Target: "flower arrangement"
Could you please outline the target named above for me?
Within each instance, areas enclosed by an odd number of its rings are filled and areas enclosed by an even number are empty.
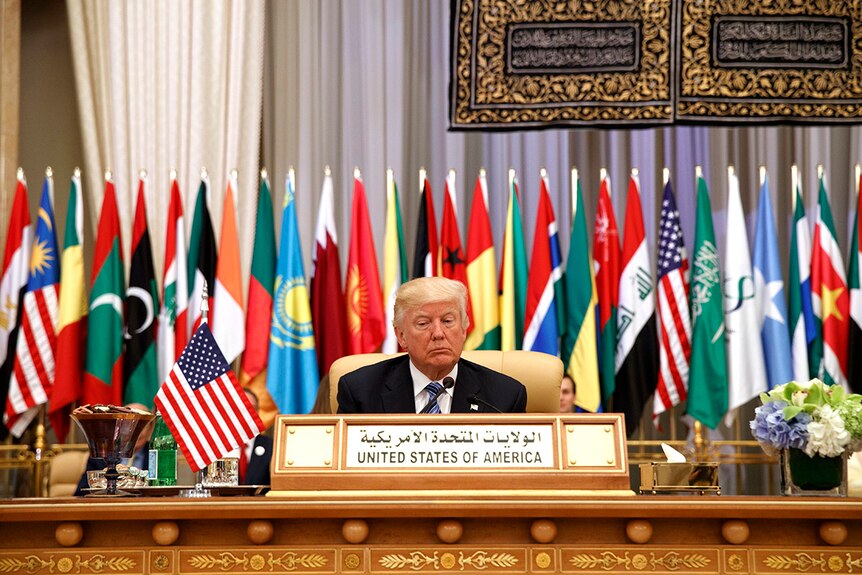
[[[840,385],[828,385],[818,379],[813,379],[806,383],[791,381],[760,395],[763,405],[755,409],[755,417],[750,423],[752,434],[768,454],[773,455],[779,451],[794,448],[804,451],[807,456],[835,457],[844,453],[862,450],[862,395],[846,393]]]

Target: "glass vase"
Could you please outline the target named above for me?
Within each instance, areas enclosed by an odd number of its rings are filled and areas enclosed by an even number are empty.
[[[809,456],[802,450],[791,448],[780,451],[780,469],[781,491],[784,495],[803,496],[847,496],[847,453],[835,457]]]

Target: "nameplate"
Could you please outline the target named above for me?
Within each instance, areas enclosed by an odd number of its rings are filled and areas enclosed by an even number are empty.
[[[275,443],[271,473],[272,495],[295,498],[340,497],[347,499],[359,497],[391,498],[418,491],[444,491],[440,496],[501,493],[514,497],[541,491],[553,497],[579,490],[630,493],[623,420],[621,414],[452,414],[448,415],[380,414],[374,415],[280,415],[275,422]]]
[[[550,423],[531,425],[506,424],[430,425],[364,425],[348,427],[345,469],[362,468],[414,468],[418,466],[433,468],[456,468],[471,467],[504,469],[509,468],[553,468],[555,462],[554,455],[553,427]]]

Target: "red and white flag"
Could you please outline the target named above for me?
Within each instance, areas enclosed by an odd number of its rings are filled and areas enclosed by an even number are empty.
[[[220,343],[228,362],[233,362],[245,348],[245,342],[243,294],[237,223],[236,224],[234,195],[237,188],[237,175],[234,169],[230,177],[225,198],[218,262],[216,269],[216,283],[214,291],[212,316],[213,334]]]
[[[168,219],[166,231],[162,302],[159,318],[158,343],[158,367],[159,381],[163,381],[174,362],[184,349],[188,336],[188,292],[185,232],[182,201],[176,177],[176,172],[172,171]]]
[[[195,472],[246,443],[265,429],[264,425],[227,362],[205,321],[194,334],[155,397],[155,405],[163,417],[191,468]]]
[[[661,208],[658,243],[657,270],[657,293],[659,360],[658,381],[653,406],[653,421],[658,427],[660,415],[686,399],[688,387],[692,329],[688,303],[688,274],[689,266],[678,212],[671,184],[666,180]]]

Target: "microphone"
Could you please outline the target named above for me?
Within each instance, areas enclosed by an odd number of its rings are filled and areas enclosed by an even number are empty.
[[[468,398],[469,401],[474,402],[480,403],[498,413],[502,414],[505,413],[494,405],[487,401],[479,397],[475,393]]]
[[[436,393],[430,397],[428,402],[418,414],[427,414],[435,403],[440,395],[447,389],[451,389],[455,385],[455,380],[450,376],[446,376],[441,382],[443,387]]]

